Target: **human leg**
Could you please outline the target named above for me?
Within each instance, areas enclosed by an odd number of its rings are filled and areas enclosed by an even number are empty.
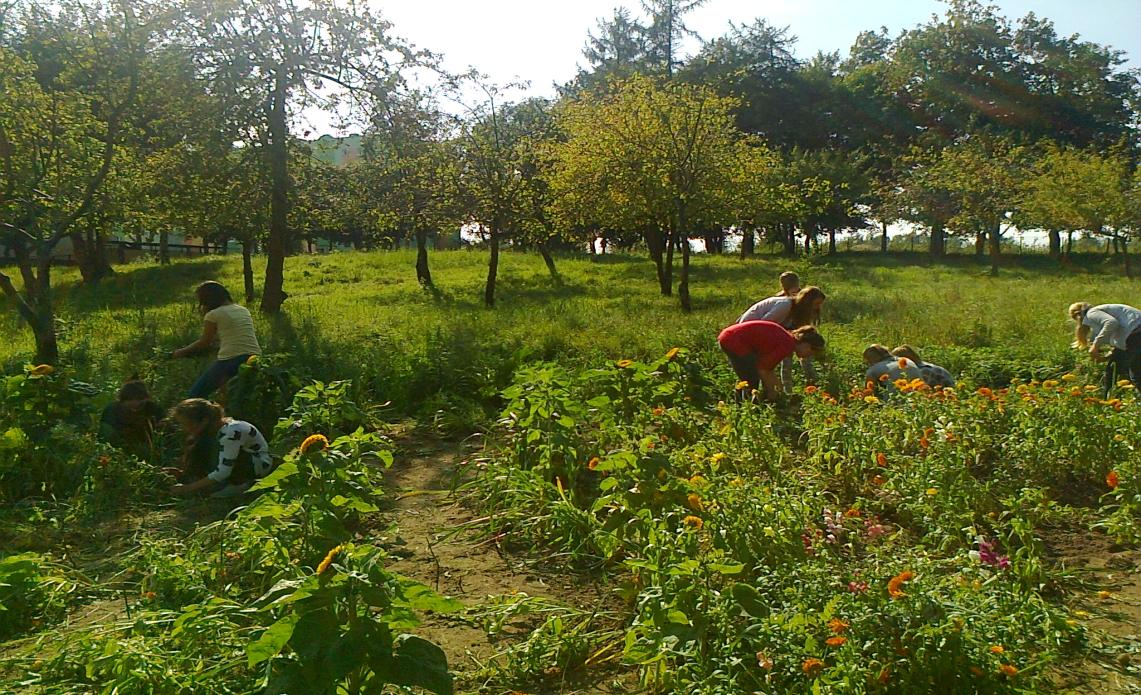
[[[205,398],[211,394],[237,374],[239,367],[248,359],[248,355],[216,361],[205,370],[191,387],[187,394],[187,398]]]

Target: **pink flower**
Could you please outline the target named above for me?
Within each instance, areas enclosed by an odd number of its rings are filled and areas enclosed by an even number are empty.
[[[1010,557],[997,553],[996,545],[980,537],[978,543],[979,548],[977,552],[972,552],[971,555],[984,564],[1004,570],[1010,567]]]
[[[868,589],[868,585],[866,582],[858,581],[850,581],[848,584],[848,588],[849,592],[854,593],[865,593]]]

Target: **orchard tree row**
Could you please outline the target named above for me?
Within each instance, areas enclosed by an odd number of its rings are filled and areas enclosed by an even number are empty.
[[[703,240],[706,251],[723,252],[731,235],[747,255],[766,242],[792,255],[824,244],[833,251],[840,231],[879,228],[886,251],[888,224],[903,220],[927,230],[932,254],[941,256],[951,235],[968,239],[998,267],[1003,235],[1013,228],[1046,230],[1054,255],[1077,233],[1103,237],[1128,265],[1128,244],[1141,219],[1137,165],[1139,83],[1119,52],[1057,32],[1051,22],[1030,14],[1013,24],[977,1],[951,0],[945,14],[893,37],[884,30],[860,33],[846,58],[836,53],[797,59],[794,35],[761,19],[738,25],[686,55],[681,48],[694,43],[684,20],[703,0],[644,0],[637,13],[620,8],[588,35],[579,74],[552,99],[524,98],[519,85],[494,85],[477,73],[446,74],[436,56],[403,40],[384,19],[353,0],[66,0],[55,2],[17,0],[0,4],[0,252],[15,260],[16,273],[0,272],[0,288],[35,334],[39,361],[53,362],[57,354],[51,286],[52,253],[67,238],[86,283],[113,273],[105,248],[110,237],[165,240],[176,233],[243,247],[247,301],[255,301],[254,251],[267,255],[259,305],[275,313],[285,301],[284,259],[308,241],[364,248],[415,243],[417,279],[431,288],[431,240],[467,229],[491,250],[484,301],[493,305],[500,249],[535,249],[557,279],[554,249],[602,245],[648,251],[662,291],[689,309],[690,240]],[[360,158],[329,164],[299,116],[334,109],[360,132]]]

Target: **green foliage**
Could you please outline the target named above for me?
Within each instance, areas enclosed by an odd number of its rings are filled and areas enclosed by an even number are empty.
[[[69,577],[47,557],[33,552],[0,557],[0,639],[7,640],[29,628],[38,627],[55,620],[65,614],[69,600],[78,588],[78,583]]]
[[[300,388],[300,380],[292,373],[287,359],[279,355],[263,355],[249,360],[239,367],[238,373],[227,385],[225,406],[228,415],[254,424],[260,431],[271,432],[285,413],[290,399]]]

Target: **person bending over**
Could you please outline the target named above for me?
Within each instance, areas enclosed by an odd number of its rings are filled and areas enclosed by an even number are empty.
[[[946,388],[951,388],[955,387],[956,380],[947,369],[935,364],[923,361],[913,347],[905,344],[897,347],[891,351],[892,355],[898,358],[907,358],[916,364],[923,374],[923,379],[927,385],[932,387],[939,386]]]
[[[245,492],[257,478],[264,477],[272,468],[272,460],[267,442],[261,433],[250,423],[225,417],[222,406],[204,399],[187,399],[175,406],[170,413],[187,437],[183,458],[184,468],[175,471],[181,480],[191,480],[172,486],[171,493],[180,496],[209,491],[216,497],[231,497]],[[203,459],[203,453],[213,449],[213,470],[204,474],[202,469],[211,464]]]
[[[878,389],[889,395],[896,390],[894,382],[901,378],[911,381],[915,379],[924,380],[923,373],[914,361],[907,358],[894,356],[884,345],[874,344],[867,347],[863,353],[863,360],[867,368],[864,377]]]
[[[115,447],[140,457],[152,452],[158,423],[164,418],[164,411],[151,397],[145,383],[133,375],[120,387],[115,401],[110,404],[102,411],[99,427],[99,438]]]
[[[784,359],[794,354],[803,358],[823,355],[825,344],[824,339],[813,326],[805,326],[789,331],[777,323],[766,321],[750,321],[730,326],[722,330],[718,337],[718,341],[739,379],[746,382],[752,390],[758,390],[763,386],[764,397],[768,400],[776,400],[778,393],[778,382],[774,370]]]
[[[1125,304],[1106,304],[1095,306],[1079,301],[1068,308],[1068,316],[1077,322],[1073,347],[1086,349],[1093,360],[1098,361],[1106,359],[1102,352],[1103,347],[1111,347],[1102,383],[1104,395],[1107,399],[1118,379],[1129,379],[1135,388],[1141,389],[1141,310]]]
[[[196,341],[171,353],[172,358],[186,357],[210,349],[216,339],[219,344],[216,361],[201,374],[188,392],[188,398],[204,398],[225,384],[236,375],[240,366],[252,356],[261,354],[261,348],[256,336],[251,314],[246,308],[234,303],[228,290],[218,282],[209,281],[197,286],[196,295],[200,309],[204,315],[203,333]]]

